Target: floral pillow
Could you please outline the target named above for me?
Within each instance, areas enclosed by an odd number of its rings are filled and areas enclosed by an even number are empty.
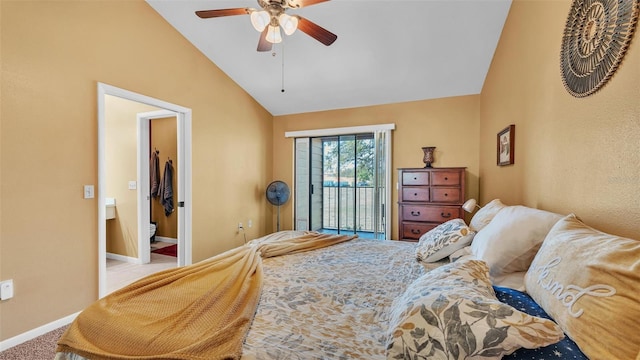
[[[553,344],[564,338],[563,332],[552,320],[531,316],[497,300],[489,278],[488,268],[484,261],[469,259],[448,264],[426,273],[409,286],[405,293],[394,301],[390,315],[390,325],[387,341],[387,359],[409,359],[426,358],[434,360],[447,359],[492,358],[499,359],[522,347],[532,349]]]
[[[463,219],[453,219],[439,225],[421,236],[416,249],[416,256],[418,261],[427,262],[433,262],[438,261],[448,256],[454,252],[470,244],[475,234],[466,224]]]

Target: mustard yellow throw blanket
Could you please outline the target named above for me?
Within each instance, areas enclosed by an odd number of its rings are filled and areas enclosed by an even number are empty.
[[[350,240],[357,236],[321,234],[313,232],[307,232],[299,237],[254,241],[197,264],[161,272],[146,277],[93,303],[78,316],[58,342],[57,353],[72,353],[91,359],[240,359],[242,344],[249,328],[259,301],[263,278],[261,258],[265,258],[311,250]]]

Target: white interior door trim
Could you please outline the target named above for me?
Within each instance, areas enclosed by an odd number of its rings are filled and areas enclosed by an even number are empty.
[[[178,152],[180,171],[184,177],[183,181],[179,181],[178,200],[184,202],[184,218],[179,221],[179,226],[184,232],[184,244],[178,248],[178,266],[192,264],[192,237],[192,210],[191,199],[192,179],[191,166],[192,110],[188,108],[126,90],[103,83],[97,82],[98,121],[98,184],[97,188],[98,208],[98,283],[99,297],[106,296],[106,211],[105,206],[106,150],[105,139],[106,133],[105,104],[105,95],[110,95],[168,110],[177,116],[179,138],[184,140],[178,140]],[[147,226],[147,235],[149,230]]]
[[[191,137],[192,133],[191,112],[181,112],[177,113],[177,129],[178,141],[177,145],[178,167],[178,172],[179,176],[178,183],[178,201],[177,208],[183,207],[178,212],[178,238],[186,241],[178,241],[178,266],[184,266],[192,263],[192,166],[192,148]]]
[[[149,193],[150,185],[150,179],[149,166],[147,161],[150,157],[150,144],[149,140],[150,130],[149,120],[172,117],[177,117],[177,113],[169,110],[159,110],[155,111],[142,113],[137,114],[137,159],[137,172],[138,186],[137,191],[138,203],[138,261],[142,264],[146,264],[150,262],[150,229],[146,220],[151,219],[150,208],[151,194]],[[180,234],[178,234],[178,244],[181,239]]]

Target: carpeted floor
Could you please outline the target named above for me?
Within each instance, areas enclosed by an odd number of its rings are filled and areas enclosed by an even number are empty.
[[[55,356],[55,351],[58,339],[60,338],[68,326],[64,326],[26,342],[6,350],[0,353],[0,360],[52,360]]]

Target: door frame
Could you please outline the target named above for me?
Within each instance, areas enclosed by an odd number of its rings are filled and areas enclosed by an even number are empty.
[[[105,203],[106,191],[105,187],[106,169],[106,135],[105,96],[110,95],[160,108],[165,110],[157,113],[170,114],[177,117],[178,147],[178,203],[176,207],[178,211],[178,266],[188,265],[192,263],[192,178],[191,165],[192,133],[191,119],[192,113],[191,109],[99,82],[97,86],[98,120],[98,187],[97,191],[98,203],[98,278],[99,297],[107,296],[106,289],[106,212]],[[142,160],[142,139],[141,117],[137,115],[138,137],[138,217],[138,259],[142,260],[145,253],[150,257],[149,250],[145,251],[140,245],[145,238],[145,234],[149,236],[149,226],[139,226],[142,218],[142,207],[141,197],[146,198],[145,192],[149,193],[148,186],[143,187],[142,182],[149,183],[148,166],[142,166],[148,164],[148,154],[146,160]],[[146,152],[148,153],[148,121],[147,120]],[[146,247],[150,246],[147,236]],[[184,206],[180,207],[181,202]]]
[[[150,256],[151,248],[149,239],[150,237],[150,229],[148,225],[151,219],[150,208],[151,199],[150,188],[150,175],[149,160],[151,155],[150,150],[150,120],[156,119],[173,117],[176,118],[176,127],[179,127],[179,114],[173,111],[167,110],[150,111],[137,114],[137,132],[138,136],[137,143],[137,176],[138,186],[137,190],[138,208],[138,262],[145,265],[151,261]],[[184,216],[184,212],[175,203],[178,217],[177,221],[178,266],[184,266],[184,222],[180,221]],[[178,154],[178,170],[176,173],[178,181],[176,192],[178,199],[185,199],[182,195],[184,192],[182,181],[180,161],[180,154]],[[181,142],[185,141],[183,140],[178,132],[177,137],[177,149],[181,149]]]
[[[388,124],[369,125],[348,127],[319,129],[292,131],[285,132],[285,138],[294,138],[292,143],[294,158],[292,162],[294,178],[294,191],[296,191],[296,165],[295,161],[296,153],[296,138],[308,138],[347,135],[364,133],[387,132],[387,137],[383,151],[386,155],[385,162],[386,171],[384,176],[386,185],[384,197],[387,205],[383,208],[384,216],[386,222],[384,232],[385,239],[391,239],[391,196],[392,188],[391,190],[392,148],[392,139],[391,132],[396,129],[393,122]],[[297,224],[295,209],[292,214],[292,223]],[[294,210],[296,200],[294,195]]]

